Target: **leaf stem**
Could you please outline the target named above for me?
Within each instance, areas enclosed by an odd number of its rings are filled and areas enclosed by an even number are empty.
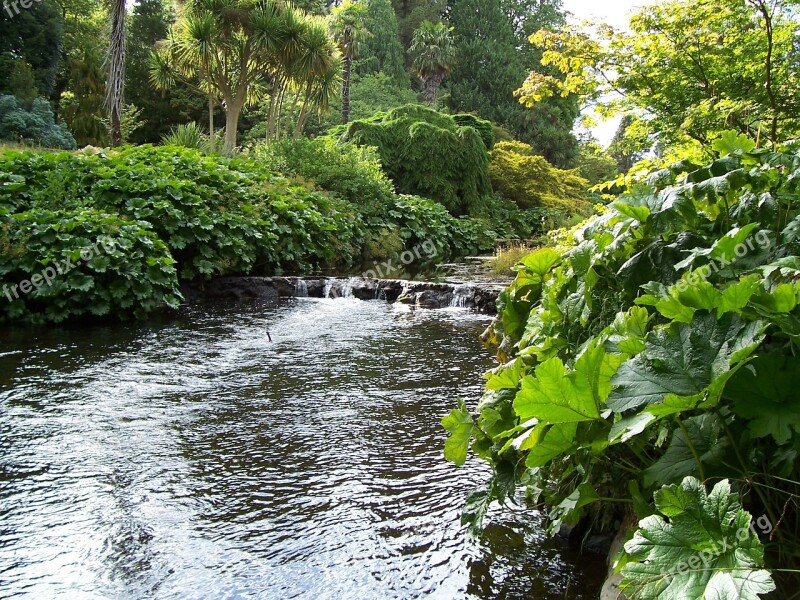
[[[685,437],[688,446],[694,458],[698,468],[698,472],[700,476],[700,480],[704,482],[706,481],[706,478],[702,463],[696,449],[692,443],[688,431],[685,427],[683,423],[678,415],[675,416],[676,420]]]

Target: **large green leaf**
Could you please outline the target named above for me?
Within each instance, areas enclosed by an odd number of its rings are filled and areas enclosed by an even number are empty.
[[[445,442],[444,451],[445,458],[460,466],[465,463],[474,427],[474,422],[471,415],[466,406],[465,401],[461,398],[458,408],[452,410],[449,415],[445,416],[442,420],[442,426],[451,434]]]
[[[730,383],[726,395],[734,401],[733,413],[753,421],[750,425],[751,430],[756,437],[772,436],[778,443],[786,443],[790,438],[793,430],[800,434],[800,358],[777,352],[773,352],[759,357],[745,368],[740,370]]]
[[[708,396],[707,400],[716,401],[732,371],[756,349],[763,339],[764,322],[745,322],[736,314],[726,314],[718,320],[711,315],[698,316],[690,324],[674,323],[667,327],[652,331],[647,337],[645,350],[634,358],[623,363],[612,380],[615,388],[607,400],[609,408],[618,413],[662,402],[669,396],[688,398]]]
[[[553,358],[537,366],[534,375],[528,375],[523,379],[522,388],[514,400],[514,409],[522,420],[536,418],[543,422],[552,424],[588,421],[599,418],[598,404],[592,391],[592,382],[587,381],[583,375],[567,369],[559,358]]]
[[[531,445],[526,461],[526,465],[530,468],[542,467],[555,458],[566,452],[575,446],[576,442],[577,423],[565,423],[549,426],[537,426],[546,432],[540,439],[534,438],[538,443]],[[524,445],[521,450],[528,449]]]
[[[521,370],[523,366],[522,360],[518,358],[489,372],[484,376],[487,380],[486,389],[491,390],[514,389],[515,390],[519,387]]]
[[[721,133],[720,137],[713,141],[712,146],[714,150],[718,152],[723,156],[739,152],[748,153],[756,148],[756,143],[745,135],[732,130],[728,130]]]
[[[666,487],[654,494],[655,504],[660,514],[643,518],[633,538],[624,545],[630,561],[622,568],[623,581],[620,587],[628,598],[640,600],[758,600],[759,596],[775,589],[770,574],[763,569],[763,548],[757,536],[750,531],[751,515],[740,507],[737,495],[732,493],[728,481],[719,482],[709,494],[697,479],[687,477],[680,485]]]
[[[542,278],[561,260],[561,254],[552,248],[544,247],[522,258],[520,262],[530,273]]]

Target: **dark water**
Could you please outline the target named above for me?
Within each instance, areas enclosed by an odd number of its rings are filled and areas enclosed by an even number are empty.
[[[278,305],[193,307],[169,323],[3,332],[0,338],[0,597],[61,598],[469,598],[593,599],[601,558],[575,556],[542,535],[540,514],[523,508],[494,512],[484,541],[470,541],[457,521],[466,491],[485,476],[479,462],[459,470],[442,459],[444,432],[437,422],[461,394],[473,402],[480,393],[481,374],[492,363],[475,338],[486,320],[462,311],[408,311],[376,301],[292,299]]]

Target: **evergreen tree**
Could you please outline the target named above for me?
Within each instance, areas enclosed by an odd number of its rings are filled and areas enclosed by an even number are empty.
[[[58,7],[53,0],[41,0],[27,9],[22,9],[16,15],[11,4],[4,11],[0,5],[0,93],[12,93],[10,78],[16,62],[20,59],[30,65],[34,76],[35,86],[40,94],[49,95],[54,86],[59,62],[59,55],[63,34],[63,20]]]
[[[102,67],[102,51],[87,45],[81,57],[72,60],[70,78],[75,91],[66,93],[62,101],[63,116],[73,134],[78,145],[106,146],[109,141],[107,128],[104,121],[105,91],[105,74]]]
[[[507,128],[514,137],[531,145],[537,154],[541,155],[557,166],[565,168],[574,166],[578,150],[577,141],[572,133],[573,123],[578,114],[578,106],[573,98],[556,98],[528,110],[520,104],[514,93],[521,85],[530,69],[541,69],[540,54],[527,41],[527,36],[532,30],[559,25],[563,20],[559,0],[452,0],[448,15],[455,32],[456,57],[449,79],[449,105],[453,111],[474,112]]]
[[[11,93],[15,96],[20,106],[26,111],[30,111],[34,100],[39,94],[36,84],[34,73],[32,67],[24,60],[17,60],[14,63],[10,78]]]
[[[104,43],[103,40],[107,37],[108,19],[105,4],[96,0],[57,0],[58,8],[63,18],[63,35],[61,40],[57,74],[50,98],[55,113],[58,117],[61,112],[61,96],[67,92],[81,93],[71,79],[75,62],[82,60],[87,49],[91,47],[92,51]]]
[[[394,83],[401,87],[409,87],[408,75],[405,70],[404,51],[399,35],[398,22],[390,0],[369,0],[364,17],[364,27],[370,34],[362,43],[358,60],[354,71],[360,75],[382,72],[389,76]]]

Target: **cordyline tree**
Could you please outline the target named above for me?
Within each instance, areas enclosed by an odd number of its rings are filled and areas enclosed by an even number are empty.
[[[310,105],[325,110],[328,100],[335,91],[341,66],[337,50],[320,19],[311,17],[287,4],[270,0],[192,0],[180,7],[178,19],[169,36],[151,57],[151,81],[158,88],[168,88],[180,79],[208,96],[210,114],[215,103],[219,101],[226,116],[224,151],[231,152],[236,148],[238,122],[242,110],[266,95],[270,96],[267,137],[275,136],[287,90],[295,90],[304,97],[302,119],[306,119]]]
[[[620,98],[605,108],[624,110],[642,114],[651,132],[667,145],[684,143],[688,138],[708,149],[720,131],[734,129],[761,142],[775,142],[800,134],[800,79],[796,41],[800,28],[789,2],[753,0],[706,0],[689,2],[684,0],[661,3],[642,9],[631,18],[631,33],[621,33],[605,25],[593,30],[570,27],[555,32],[542,30],[531,36],[531,42],[543,50],[542,63],[556,68],[557,76],[532,72],[517,93],[523,102],[531,106],[550,96],[576,94],[589,101],[606,98],[611,91]]]
[[[435,24],[429,21],[424,21],[414,33],[409,52],[412,59],[412,67],[419,76],[423,83],[423,95],[427,103],[432,106],[436,103],[440,85],[451,67],[454,56],[454,46],[451,34],[452,29],[440,22]]]
[[[339,44],[343,58],[342,107],[342,124],[348,124],[350,115],[350,83],[353,59],[357,56],[360,44],[368,34],[364,26],[364,20],[368,7],[360,0],[354,2],[349,0],[338,6],[334,7],[330,15],[329,24],[334,37]]]

